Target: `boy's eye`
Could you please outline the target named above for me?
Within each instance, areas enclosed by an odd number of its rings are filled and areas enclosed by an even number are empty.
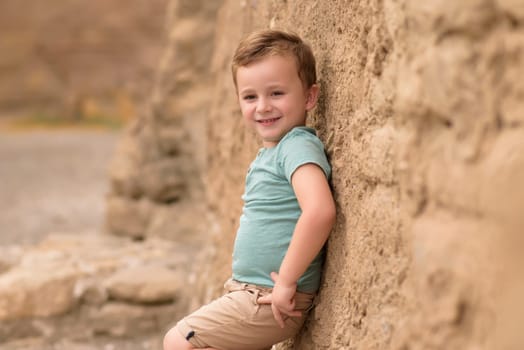
[[[255,99],[257,97],[254,95],[247,95],[243,96],[243,99],[248,101],[251,100]]]
[[[281,91],[275,91],[271,93],[273,94],[271,95],[275,96],[279,96],[285,94]]]

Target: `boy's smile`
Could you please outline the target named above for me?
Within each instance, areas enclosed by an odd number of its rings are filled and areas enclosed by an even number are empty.
[[[239,67],[237,71],[237,82],[240,107],[244,118],[249,127],[253,128],[262,139],[264,147],[268,148],[276,145],[285,134],[295,127],[305,125],[306,113],[315,106],[318,94],[318,87],[314,85],[308,89],[305,88],[298,74],[294,59],[290,56],[272,55],[261,59],[246,66]]]
[[[263,124],[261,125],[267,126],[271,125],[280,119],[282,118],[272,118],[270,119],[265,119],[257,120],[257,122]]]

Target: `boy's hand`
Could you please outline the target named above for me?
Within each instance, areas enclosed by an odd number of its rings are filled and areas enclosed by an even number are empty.
[[[262,297],[258,298],[257,303],[262,304],[271,304],[272,311],[275,319],[281,328],[284,328],[284,317],[299,317],[303,314],[295,309],[295,303],[296,283],[287,286],[279,282],[279,276],[276,272],[272,272],[271,277],[275,283],[272,293]]]

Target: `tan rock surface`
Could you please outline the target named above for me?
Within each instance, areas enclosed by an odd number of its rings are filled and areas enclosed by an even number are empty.
[[[230,252],[239,214],[244,170],[260,145],[243,131],[227,64],[239,37],[253,29],[271,26],[295,30],[311,43],[317,57],[321,96],[315,112],[310,116],[309,124],[317,128],[326,145],[333,168],[333,187],[338,207],[337,223],[328,243],[328,255],[319,302],[303,332],[295,341],[294,349],[494,349],[502,341],[498,334],[510,320],[522,322],[522,318],[498,308],[498,300],[511,300],[518,306],[523,302],[500,292],[499,287],[508,283],[517,289],[523,276],[513,270],[500,274],[501,269],[520,264],[520,258],[497,255],[510,250],[502,242],[521,242],[514,233],[521,230],[522,162],[524,132],[520,121],[523,107],[519,75],[523,54],[521,7],[514,2],[494,2],[480,0],[424,2],[408,1],[344,1],[227,2],[220,12],[214,59],[217,78],[214,104],[209,118],[208,197],[218,223],[216,262],[221,268],[214,280],[216,285],[229,274]],[[511,332],[513,338],[504,338],[503,343],[518,349],[523,337]],[[294,348],[289,344],[279,348]]]
[[[460,2],[380,1],[309,1],[225,1],[218,14],[211,69],[215,85],[207,122],[207,160],[205,175],[210,225],[209,238],[215,245],[204,249],[210,263],[199,267],[197,284],[200,292],[192,302],[195,306],[221,293],[222,282],[230,275],[231,249],[240,211],[245,170],[260,145],[243,127],[229,70],[232,52],[242,35],[256,28],[273,27],[295,30],[310,42],[316,54],[321,95],[317,108],[309,117],[309,125],[315,127],[326,146],[333,169],[332,183],[338,210],[337,224],[329,240],[324,279],[317,305],[300,337],[278,348],[328,349],[491,349],[502,343],[518,348],[523,338],[506,325],[522,319],[503,305],[523,305],[513,293],[500,293],[501,284],[518,291],[524,278],[510,266],[520,266],[521,258],[510,248],[520,242],[522,200],[522,106],[520,75],[523,51],[521,6],[511,1],[472,0]],[[186,96],[186,91],[172,97],[165,94],[157,99],[158,104],[186,106],[175,96]],[[187,23],[174,28],[174,33],[189,33],[193,27]]]
[[[121,300],[134,303],[156,304],[160,303],[173,302],[177,293],[182,286],[181,274],[160,266],[138,266],[119,271],[107,279],[105,283],[110,297],[116,300]]]
[[[103,336],[134,338],[161,329],[187,309],[188,290],[181,290],[181,286],[189,283],[189,275],[178,273],[188,269],[188,264],[195,259],[188,247],[177,246],[174,242],[158,239],[151,239],[146,242],[135,242],[107,235],[76,236],[69,235],[51,235],[39,244],[22,249],[18,262],[13,264],[8,271],[0,274],[0,343],[31,337],[43,338],[48,342],[58,339],[85,339],[97,336]],[[11,247],[1,247],[0,254],[11,251]]]
[[[216,13],[221,1],[197,1],[182,0],[170,2],[168,24],[169,40],[160,58],[155,81],[149,95],[149,99],[136,120],[130,125],[120,143],[111,167],[111,193],[107,218],[107,226],[111,232],[139,237],[154,235],[177,239],[177,231],[171,224],[185,220],[170,219],[166,212],[176,216],[187,206],[176,203],[185,200],[200,202],[204,201],[202,177],[205,161],[205,122],[212,96],[212,76],[209,70],[212,55]],[[203,217],[194,226],[192,232],[195,236],[201,233],[201,224],[205,224],[204,205],[192,206],[194,214],[189,217]],[[136,225],[129,222],[137,220]]]
[[[14,268],[0,277],[0,321],[3,321],[33,316],[40,317],[52,316],[65,313],[73,307],[75,300],[73,293],[75,282],[78,277],[77,271],[69,267],[67,267],[57,270],[39,269],[18,269]]]

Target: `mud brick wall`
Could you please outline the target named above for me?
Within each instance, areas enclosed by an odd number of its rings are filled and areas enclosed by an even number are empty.
[[[433,1],[393,0],[282,1],[224,0],[211,30],[203,37],[190,38],[199,26],[173,24],[174,31],[184,35],[172,35],[173,58],[192,47],[212,48],[199,76],[189,64],[175,69],[176,60],[167,59],[159,75],[151,107],[128,134],[131,147],[113,173],[114,194],[125,202],[139,205],[134,209],[115,211],[115,218],[147,218],[132,225],[112,227],[130,235],[148,236],[147,232],[185,225],[182,219],[192,210],[191,205],[169,212],[163,225],[150,226],[152,218],[164,209],[166,204],[181,203],[192,196],[183,188],[205,188],[206,236],[202,244],[207,258],[198,261],[193,307],[215,296],[230,273],[231,251],[240,212],[245,172],[261,143],[243,126],[230,74],[230,57],[240,37],[254,29],[271,27],[295,30],[310,43],[317,57],[321,97],[307,124],[316,128],[327,149],[333,168],[332,184],[338,208],[337,223],[329,240],[325,272],[317,305],[300,336],[278,347],[282,349],[521,349],[523,340],[516,325],[522,324],[522,258],[520,254],[524,189],[524,36],[524,7],[520,1],[504,0]],[[178,132],[189,119],[178,116],[193,108],[186,95],[203,96],[199,110],[204,117],[201,129],[193,128],[191,139]],[[196,160],[193,171],[173,180],[161,174],[176,174],[181,156]],[[188,1],[172,1],[175,9],[192,8]],[[141,211],[139,200],[155,204]],[[201,175],[204,182],[193,181]]]
[[[321,94],[319,105],[309,120],[325,143],[333,168],[333,186],[338,208],[337,224],[328,243],[328,255],[319,303],[301,335],[293,342],[296,349],[477,349],[510,348],[521,343],[516,329],[509,327],[515,319],[522,306],[508,295],[522,287],[515,246],[520,242],[524,184],[524,64],[524,8],[519,1],[450,1],[424,2],[408,0],[358,1],[227,1],[219,13],[213,69],[216,75],[214,101],[209,119],[207,184],[209,202],[218,223],[216,264],[223,267],[215,282],[218,287],[229,272],[231,249],[241,205],[240,199],[246,167],[260,145],[243,127],[228,69],[231,55],[240,36],[254,29],[270,27],[292,29],[310,42],[317,56]],[[293,348],[292,342],[280,348]]]

